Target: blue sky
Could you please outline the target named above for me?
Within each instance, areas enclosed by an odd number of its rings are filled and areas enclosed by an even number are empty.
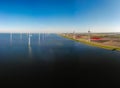
[[[74,30],[77,32],[87,32],[88,29],[91,28],[91,31],[96,32],[120,32],[120,7],[120,0],[0,0],[0,32],[71,32]]]

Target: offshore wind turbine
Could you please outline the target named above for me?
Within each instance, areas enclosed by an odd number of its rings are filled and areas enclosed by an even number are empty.
[[[22,33],[20,33],[20,40],[22,40]]]
[[[44,41],[44,32],[43,34],[43,37],[42,37]]]
[[[39,32],[39,37],[38,42],[40,45],[40,34]]]
[[[30,47],[31,41],[31,36],[32,36],[29,32],[28,37],[28,44]]]
[[[29,58],[32,58],[32,54],[31,41],[31,36],[33,36],[29,33],[27,33],[28,41],[28,46]]]
[[[10,35],[10,42],[12,45],[12,37],[13,37],[11,32]]]
[[[46,33],[44,33],[44,38],[46,38]]]

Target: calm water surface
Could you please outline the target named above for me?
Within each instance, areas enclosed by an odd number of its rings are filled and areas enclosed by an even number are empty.
[[[67,39],[64,38],[55,34],[39,34],[32,34],[31,39],[31,43],[32,44],[28,45],[28,35],[23,33],[21,38],[20,34],[13,34],[11,39],[10,34],[0,34],[0,80],[8,81],[12,82],[13,80],[21,82],[25,82],[27,80],[31,81],[36,80],[38,81],[43,80],[55,83],[56,80],[61,79],[63,83],[64,81],[68,79],[75,82],[78,84],[82,82],[86,84],[88,83],[92,83],[96,82],[98,85],[105,84],[115,84],[113,85],[119,84],[120,74],[120,52],[115,51],[111,51],[94,47],[86,45]]]

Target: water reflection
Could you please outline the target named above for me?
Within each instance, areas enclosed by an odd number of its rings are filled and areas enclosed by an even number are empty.
[[[32,49],[30,45],[28,45],[28,49],[29,57],[30,58],[34,57],[32,55]]]

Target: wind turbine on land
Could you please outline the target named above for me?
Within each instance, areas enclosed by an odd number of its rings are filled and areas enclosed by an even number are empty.
[[[91,42],[91,32],[89,27],[88,34],[88,41]]]

